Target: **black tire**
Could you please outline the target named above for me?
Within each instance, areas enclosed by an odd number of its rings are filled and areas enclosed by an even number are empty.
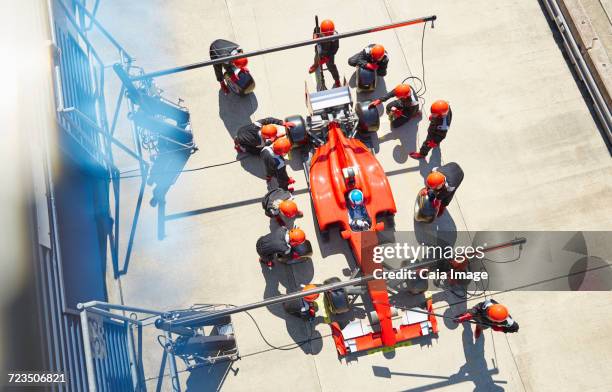
[[[376,71],[372,71],[361,67],[357,67],[356,72],[356,76],[357,92],[371,92],[376,89],[377,79],[377,75]]]
[[[325,297],[326,304],[328,308],[332,314],[342,314],[348,312],[350,309],[350,304],[349,300],[348,295],[345,288],[341,288],[333,290],[329,290],[325,292]],[[328,284],[337,283],[341,281],[338,277],[327,278],[323,283]]]
[[[379,115],[378,108],[369,108],[370,100],[362,102],[357,102],[355,105],[355,111],[357,115],[359,121],[358,126],[359,131],[364,132],[375,132],[379,129],[380,123],[380,119]]]
[[[294,145],[305,145],[308,141],[308,135],[306,131],[306,124],[304,118],[300,115],[293,115],[285,118],[285,122],[291,122],[295,124],[295,126],[287,130],[287,135],[293,146]]]

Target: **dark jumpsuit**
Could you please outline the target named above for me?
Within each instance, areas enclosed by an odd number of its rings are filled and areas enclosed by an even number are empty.
[[[419,102],[414,89],[411,86],[411,93],[409,97],[404,99],[400,98],[392,101],[386,107],[386,113],[390,115],[392,107],[402,110],[403,114],[392,120],[391,123],[392,127],[398,127],[406,123],[414,116],[418,113],[419,109]],[[379,99],[384,102],[394,97],[395,95],[395,90],[392,90]]]
[[[340,78],[336,63],[335,62],[335,56],[339,48],[339,40],[334,40],[316,45],[317,47],[315,53],[314,63],[318,65],[320,57],[327,57],[328,59],[327,64],[326,62],[327,67],[335,81],[339,81]],[[316,34],[316,27],[313,33],[315,38],[319,38]],[[338,34],[334,30],[334,35]]]
[[[449,111],[447,115],[443,117],[431,117],[431,118],[427,133],[427,136],[421,147],[419,152],[422,156],[426,156],[432,148],[427,144],[431,141],[435,142],[439,146],[441,142],[445,139],[452,120],[452,112],[449,106]]]
[[[386,52],[384,56],[378,61],[375,61],[372,57],[370,53],[371,49],[375,44],[371,44],[359,52],[348,59],[348,65],[355,67],[365,67],[369,63],[376,64],[379,66],[376,72],[378,76],[382,76],[384,77],[387,73],[387,69],[389,58]]]
[[[286,166],[285,161],[283,157],[275,154],[270,144],[262,149],[260,155],[262,159],[264,165],[266,176],[275,177],[278,183],[279,187],[285,190],[288,190],[289,183],[289,179],[288,175],[286,171]]]
[[[262,126],[269,124],[282,125],[285,123],[281,120],[273,117],[268,117],[244,126],[238,129],[235,139],[234,138],[235,143],[241,146],[248,152],[252,154],[260,154],[261,150],[266,145],[260,133]]]
[[[276,188],[268,192],[264,197],[262,201],[262,206],[265,212],[266,216],[271,218],[279,215],[279,209],[274,206],[275,202],[279,200],[289,200],[292,196],[290,192],[280,188]]]
[[[479,323],[478,327],[481,329],[485,329],[492,327],[496,331],[507,333],[513,333],[519,331],[519,324],[509,316],[507,319],[502,322],[497,322],[490,320],[487,316],[487,309],[494,304],[498,304],[498,302],[493,299],[488,299],[477,304],[467,312],[473,316],[473,320]]]
[[[286,240],[288,229],[284,227],[279,227],[279,228],[268,234],[259,238],[256,244],[256,251],[261,258],[266,261],[273,261],[274,259],[286,257],[290,254],[292,249]]]
[[[449,163],[437,168],[435,168],[431,171],[436,171],[442,173],[446,178],[446,183],[440,190],[429,190],[434,193],[435,198],[441,201],[442,206],[447,207],[452,200],[457,189],[461,183],[464,177],[464,172],[458,164],[454,162],[449,162]]]
[[[243,52],[239,45],[230,41],[222,39],[217,39],[211,43],[209,51],[211,61],[212,60],[229,56],[235,55]],[[224,82],[223,71],[223,67],[227,71],[231,71],[230,64],[228,63],[222,63],[213,65],[215,73],[216,78],[218,82]]]

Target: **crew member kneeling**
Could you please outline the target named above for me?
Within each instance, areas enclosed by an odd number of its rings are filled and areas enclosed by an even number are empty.
[[[230,41],[222,39],[216,39],[210,46],[209,51],[210,59],[213,60],[220,58],[237,55],[243,52],[239,45]],[[219,64],[214,64],[213,66],[216,78],[220,84],[220,88],[225,94],[229,94],[229,89],[224,79],[224,67],[227,72],[231,72],[231,68],[230,63],[221,63]],[[248,72],[247,66],[248,62],[248,58],[242,58],[231,61],[233,65],[245,72]],[[232,77],[236,77],[235,76],[232,72]]]
[[[284,227],[280,227],[272,232],[259,238],[256,244],[256,250],[260,257],[259,261],[270,268],[273,266],[276,261],[294,259],[298,259],[309,252],[297,248],[306,242],[306,237],[304,231],[298,228],[288,229]]]
[[[281,125],[288,129],[295,124],[272,117],[267,118],[261,119],[238,129],[234,142],[235,143],[234,147],[237,152],[247,152],[253,154],[260,154],[262,149],[267,145],[271,144],[279,137],[284,136],[284,133],[278,131],[277,125]]]
[[[396,96],[397,99],[389,103],[386,107],[386,112],[391,122],[391,127],[398,127],[404,124],[414,117],[420,114],[418,97],[412,88],[407,84],[400,84],[383,97],[373,100],[368,107],[372,108]]]
[[[262,201],[262,206],[267,217],[274,218],[279,225],[287,227],[292,227],[295,219],[303,216],[303,213],[298,208],[297,204],[293,201],[293,197],[290,192],[280,188],[276,188],[268,192],[264,197]]]
[[[386,76],[389,59],[384,47],[379,44],[371,44],[356,54],[349,58],[348,63],[351,66],[364,68],[372,71],[376,71],[377,75],[382,77]]]
[[[474,335],[477,340],[479,338],[483,330],[490,327],[495,331],[507,333],[511,333],[518,332],[519,326],[517,322],[513,320],[509,313],[507,308],[493,299],[488,299],[479,303],[467,312],[453,319],[454,322],[459,323],[465,322],[469,320],[474,320],[476,324]]]
[[[452,200],[457,189],[460,185],[464,177],[464,172],[458,164],[454,162],[451,162],[447,164],[433,169],[426,179],[426,186],[430,196],[440,201],[440,207],[437,214],[438,217],[442,215]]]

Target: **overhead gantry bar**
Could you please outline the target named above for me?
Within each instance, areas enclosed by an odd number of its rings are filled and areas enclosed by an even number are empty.
[[[423,23],[432,22],[433,28],[433,22],[437,19],[436,15],[432,15],[424,17],[367,28],[352,31],[335,35],[317,38],[268,48],[221,58],[199,62],[167,69],[144,74],[132,77],[132,80],[138,80],[149,79],[177,73],[199,68],[217,64],[230,62],[236,59],[256,56],[299,47],[313,45],[350,37],[361,35],[402,27]]]

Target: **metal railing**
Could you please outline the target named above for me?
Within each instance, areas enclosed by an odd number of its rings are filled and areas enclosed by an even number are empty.
[[[607,143],[612,144],[612,118],[611,109],[607,104],[584,58],[579,46],[574,37],[564,15],[559,6],[557,0],[544,0],[543,2],[547,12],[557,27],[561,35],[566,52],[578,75],[583,82],[593,102],[593,107],[596,115],[599,120],[602,127],[607,138]]]

